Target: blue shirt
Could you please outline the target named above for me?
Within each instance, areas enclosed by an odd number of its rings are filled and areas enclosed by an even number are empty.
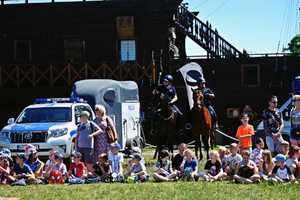
[[[78,135],[79,133],[77,140],[78,138],[77,144],[79,148],[88,148],[90,149],[94,147],[94,137],[91,138],[88,136],[94,132],[99,129],[98,125],[97,125],[93,122],[90,121],[86,123],[82,123],[78,125]]]
[[[29,166],[31,170],[35,173],[41,165],[41,161],[37,160],[35,162],[31,163],[27,160],[25,163],[25,164]]]
[[[197,161],[193,159],[194,160],[190,161],[185,160],[184,166],[184,170],[185,169],[189,167],[192,168],[193,172],[194,170],[195,172],[198,165],[198,162]]]
[[[22,168],[17,164],[16,163],[13,169],[13,170],[17,175],[24,174],[33,174],[32,170],[31,169],[28,165],[24,163],[23,167]]]

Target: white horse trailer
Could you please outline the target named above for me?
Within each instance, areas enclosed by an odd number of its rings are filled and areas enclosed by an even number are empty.
[[[107,79],[91,79],[89,80],[83,80],[75,82],[73,88],[71,96],[74,97],[79,97],[85,99],[93,108],[97,103],[106,107],[107,113],[113,120],[115,124],[118,135],[118,141],[121,145],[123,150],[127,146],[140,146],[144,141],[141,132],[140,107],[138,85],[133,81],[119,81]]]

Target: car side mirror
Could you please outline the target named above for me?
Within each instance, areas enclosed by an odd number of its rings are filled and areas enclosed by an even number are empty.
[[[13,118],[9,118],[7,122],[8,125],[13,124],[15,121],[15,119]]]

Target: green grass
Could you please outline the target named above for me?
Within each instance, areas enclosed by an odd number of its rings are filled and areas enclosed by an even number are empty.
[[[288,200],[293,199],[299,199],[300,185],[284,184],[286,185],[272,185],[264,183],[263,184],[247,185],[236,184],[228,181],[224,182],[209,183],[201,182],[187,182],[165,183],[153,183],[151,180],[149,183],[135,184],[102,184],[80,185],[34,185],[23,187],[0,186],[0,197],[18,197],[25,200],[38,200],[43,199],[47,200],[54,199],[72,200],[83,199],[95,199],[108,200],[112,199],[116,200],[120,199],[122,200],[129,199],[133,200],[140,199],[152,199],[156,200],[175,199],[186,199],[190,200],[197,199],[216,199],[220,200],[225,199],[277,199],[275,200],[284,199]],[[152,155],[152,151],[145,151],[145,159],[149,164],[149,170],[155,161],[151,159]],[[200,168],[203,168],[203,163],[202,161]]]

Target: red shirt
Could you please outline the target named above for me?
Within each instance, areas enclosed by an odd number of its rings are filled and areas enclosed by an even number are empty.
[[[252,147],[252,141],[251,136],[254,135],[254,129],[252,125],[248,124],[249,125],[240,125],[237,131],[236,136],[240,141],[240,144],[243,149],[248,149]]]
[[[77,177],[82,177],[84,173],[85,166],[83,162],[79,162],[78,164],[75,163],[71,163],[69,170],[72,171],[72,175],[76,176]]]

